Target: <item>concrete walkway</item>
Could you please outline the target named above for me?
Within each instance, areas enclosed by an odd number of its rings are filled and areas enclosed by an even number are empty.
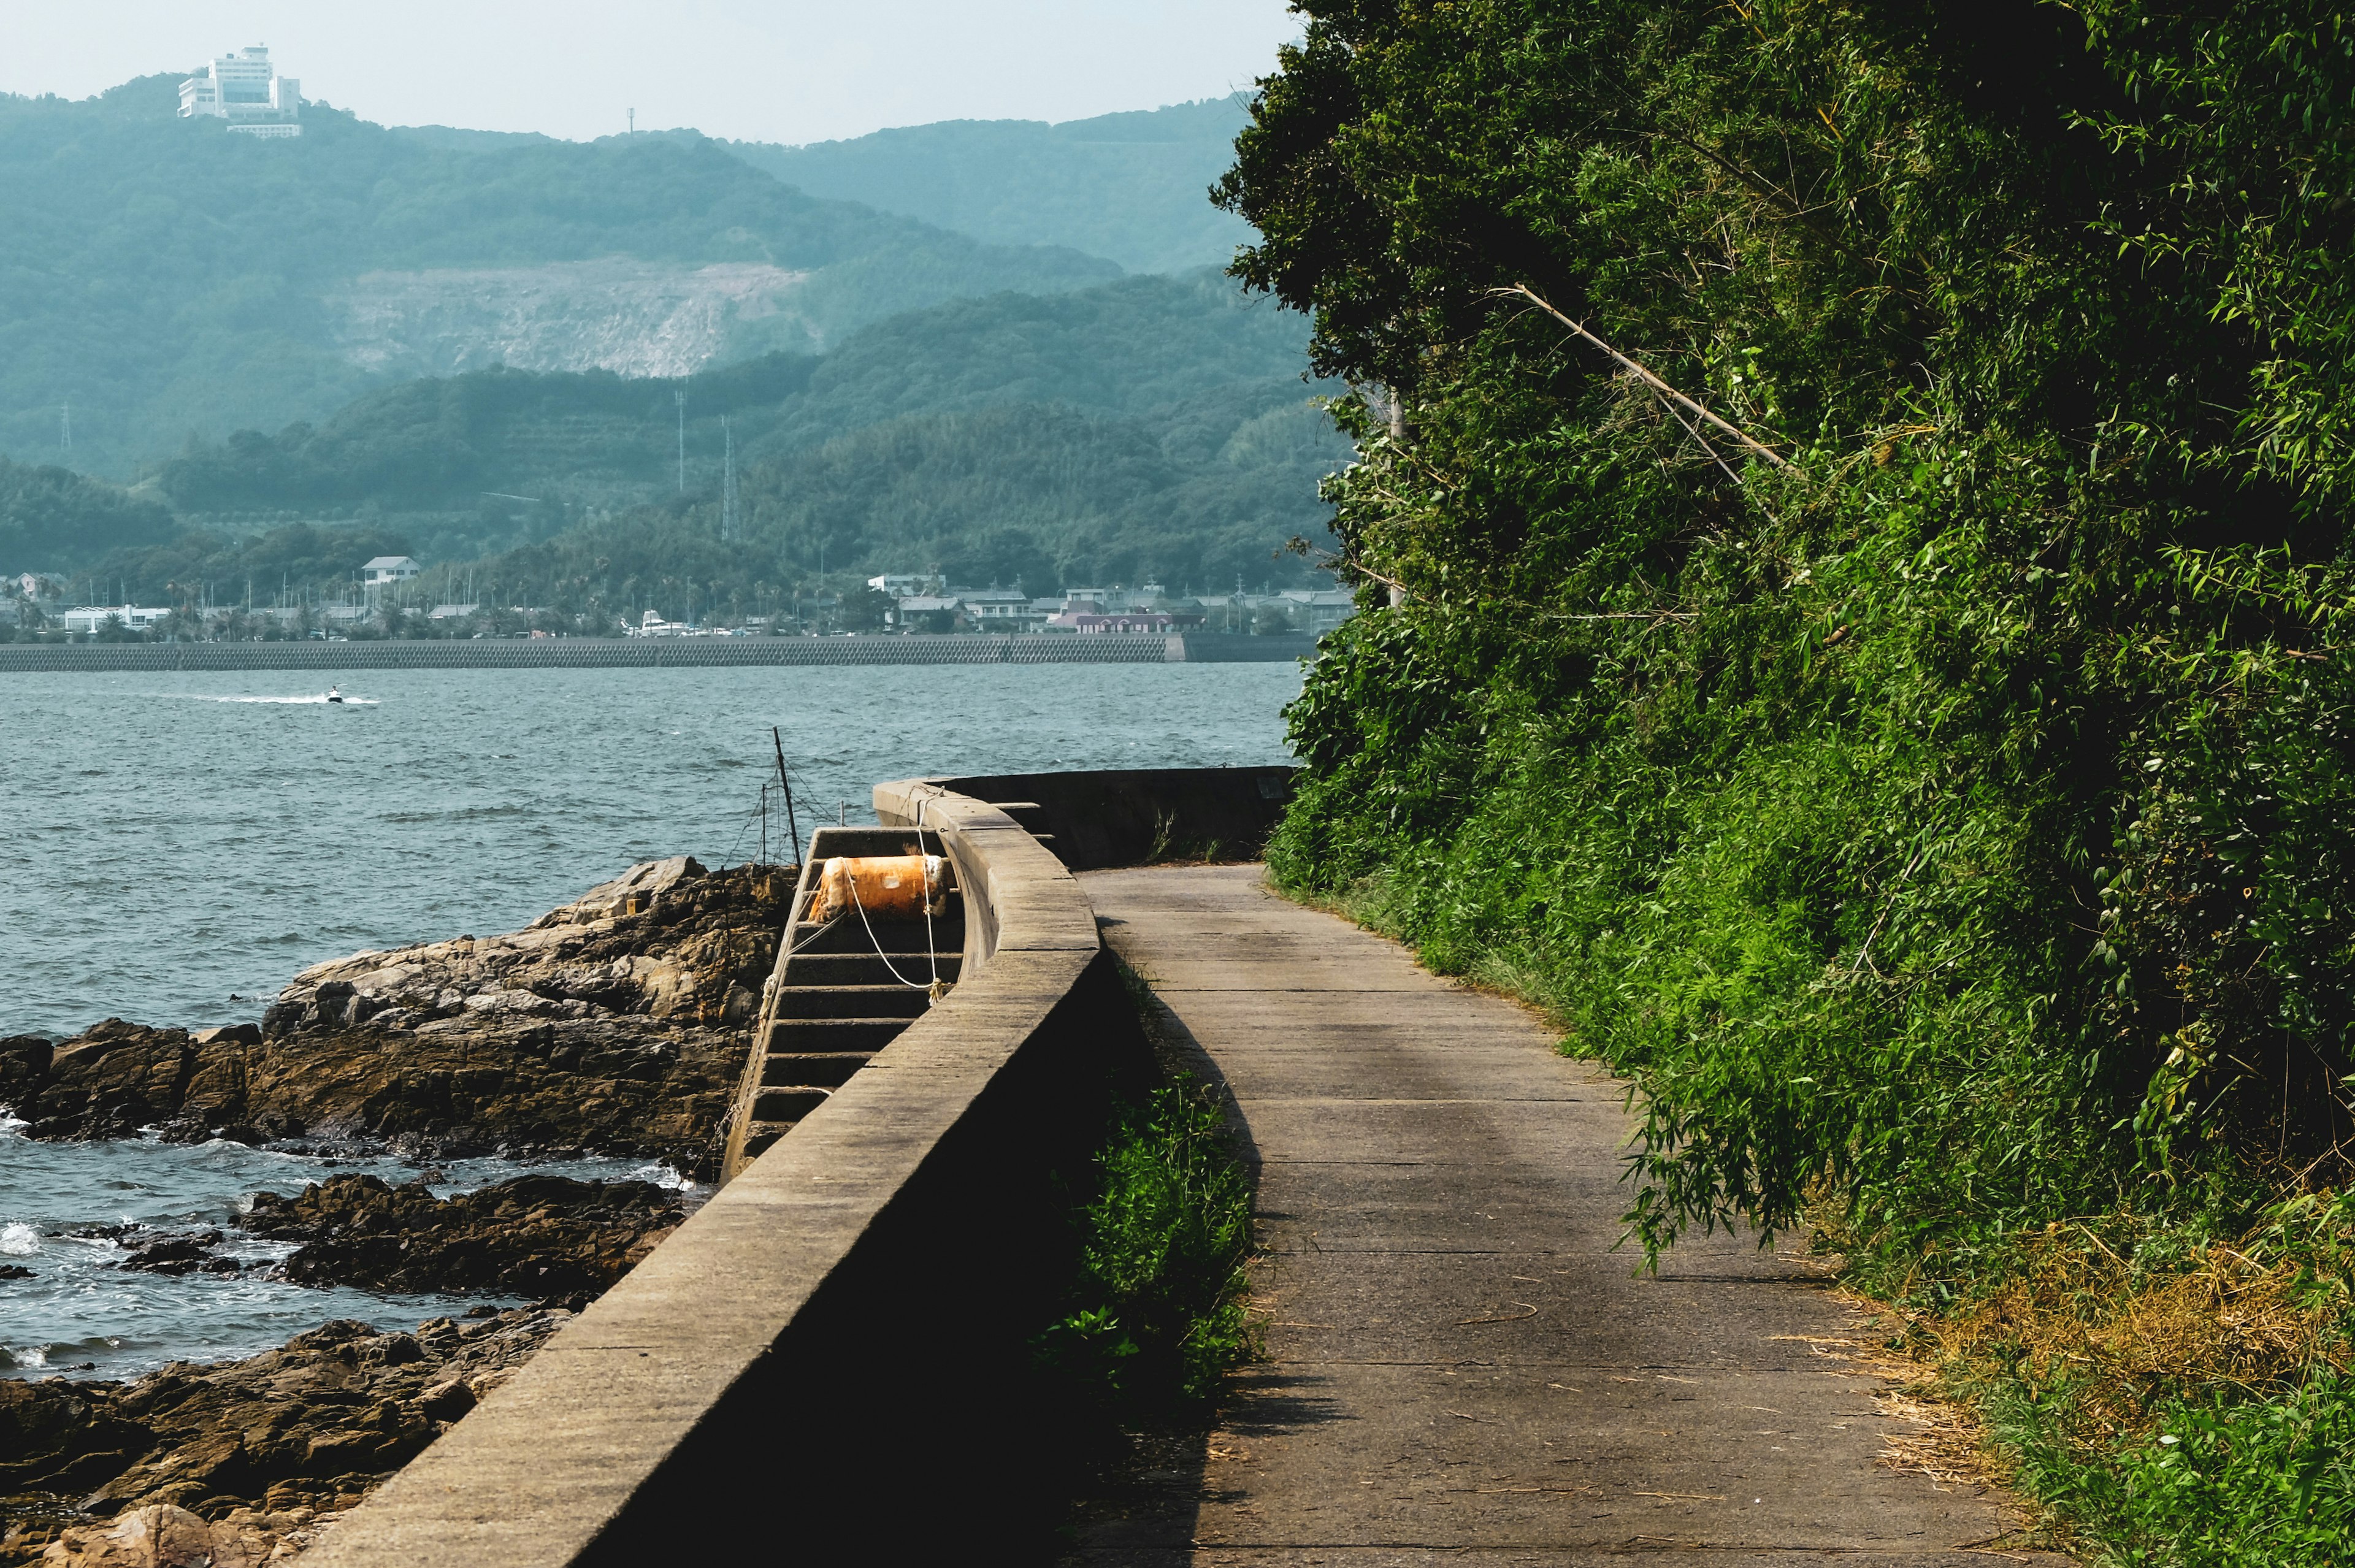
[[[1250,1370],[1207,1451],[1162,1473],[1162,1503],[1091,1524],[1076,1561],[1110,1564],[1637,1563],[1932,1565],[2062,1560],[1986,1550],[2007,1528],[1994,1499],[1876,1463],[1888,1437],[1915,1430],[1874,1397],[1887,1385],[1848,1357],[1861,1326],[1801,1260],[1721,1237],[1676,1248],[1655,1278],[1632,1278],[1633,1255],[1613,1250],[1627,1200],[1618,1150],[1631,1125],[1619,1084],[1597,1066],[1556,1055],[1550,1031],[1518,1007],[1431,976],[1394,944],[1269,894],[1253,866],[1103,871],[1082,879],[1113,946],[1143,975],[1229,1089],[1258,1158],[1264,1259],[1256,1276],[1272,1364]]]

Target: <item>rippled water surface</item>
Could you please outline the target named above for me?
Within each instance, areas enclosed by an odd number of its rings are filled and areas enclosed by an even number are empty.
[[[10,874],[0,922],[0,1033],[71,1034],[105,1017],[188,1027],[251,1019],[298,968],[360,949],[516,928],[637,860],[687,852],[714,866],[750,859],[759,848],[758,789],[774,772],[768,727],[781,727],[808,830],[815,818],[865,820],[873,782],[912,774],[1260,763],[1284,760],[1280,709],[1300,686],[1291,664],[365,672],[343,680],[346,704],[322,700],[331,673],[0,674],[0,852]],[[0,1372],[98,1361],[101,1375],[125,1375],[171,1359],[249,1354],[333,1316],[405,1326],[453,1307],[445,1300],[308,1290],[252,1278],[137,1275],[106,1268],[110,1249],[49,1232],[123,1221],[221,1226],[238,1255],[269,1255],[228,1226],[236,1199],[261,1186],[290,1192],[325,1174],[316,1161],[220,1144],[45,1146],[0,1131],[0,1263],[32,1268],[34,1280],[0,1280]],[[482,1160],[445,1166],[457,1186],[478,1186],[518,1168]],[[565,1174],[620,1176],[634,1168],[572,1165]]]

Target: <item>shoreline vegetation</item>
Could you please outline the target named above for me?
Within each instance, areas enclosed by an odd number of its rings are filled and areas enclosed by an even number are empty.
[[[1431,966],[1523,996],[1638,1087],[1627,1238],[1647,1255],[1718,1225],[1814,1232],[1852,1285],[1902,1314],[1892,1345],[1981,1416],[1998,1463],[2047,1509],[2039,1538],[2105,1563],[2325,1564],[2354,1557],[2355,1074],[2355,694],[2346,641],[2354,609],[2355,249],[2354,66],[2343,16],[2312,5],[2165,9],[2106,0],[2085,6],[1541,5],[1399,15],[1318,4],[1263,92],[1220,196],[1261,230],[1235,275],[1316,318],[1315,369],[1360,389],[1336,406],[1359,461],[1326,487],[1361,613],[1331,637],[1289,718],[1303,783],[1268,855],[1275,879],[1412,943]]]

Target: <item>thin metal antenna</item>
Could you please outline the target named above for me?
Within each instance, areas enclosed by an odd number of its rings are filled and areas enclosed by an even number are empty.
[[[677,412],[677,488],[679,494],[684,494],[684,413],[685,393],[683,388],[675,390],[675,398]]]
[[[795,861],[799,862],[802,857],[801,842],[793,796],[782,751],[781,732],[777,727],[773,726],[773,743],[775,748],[776,761]]]
[[[71,448],[70,404],[69,398],[61,406],[61,449],[69,452]]]
[[[627,109],[629,135],[634,136],[634,107]]]

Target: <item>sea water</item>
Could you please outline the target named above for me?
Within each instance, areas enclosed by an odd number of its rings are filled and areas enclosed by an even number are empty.
[[[344,703],[324,700],[331,673],[0,674],[0,858],[9,872],[0,915],[0,1034],[68,1035],[107,1017],[188,1028],[254,1019],[297,969],[362,949],[512,930],[641,859],[690,853],[712,868],[789,852],[782,803],[760,793],[777,775],[773,725],[781,734],[803,839],[817,823],[871,821],[871,784],[911,775],[1284,762],[1282,709],[1301,682],[1295,665],[1049,666],[364,672],[342,679]],[[236,1205],[259,1188],[290,1194],[342,1168],[414,1179],[398,1161],[328,1161],[223,1144],[40,1144],[0,1124],[0,1263],[32,1269],[34,1278],[0,1280],[0,1375],[130,1376],[170,1360],[249,1355],[332,1317],[398,1327],[496,1297],[384,1296],[240,1276],[150,1275],[113,1268],[120,1247],[67,1232],[123,1223],[222,1229],[227,1254],[263,1264],[283,1252],[234,1231]],[[517,1175],[524,1167],[483,1159],[443,1163],[443,1195]],[[585,1161],[556,1168],[576,1177],[674,1176],[626,1162]]]

